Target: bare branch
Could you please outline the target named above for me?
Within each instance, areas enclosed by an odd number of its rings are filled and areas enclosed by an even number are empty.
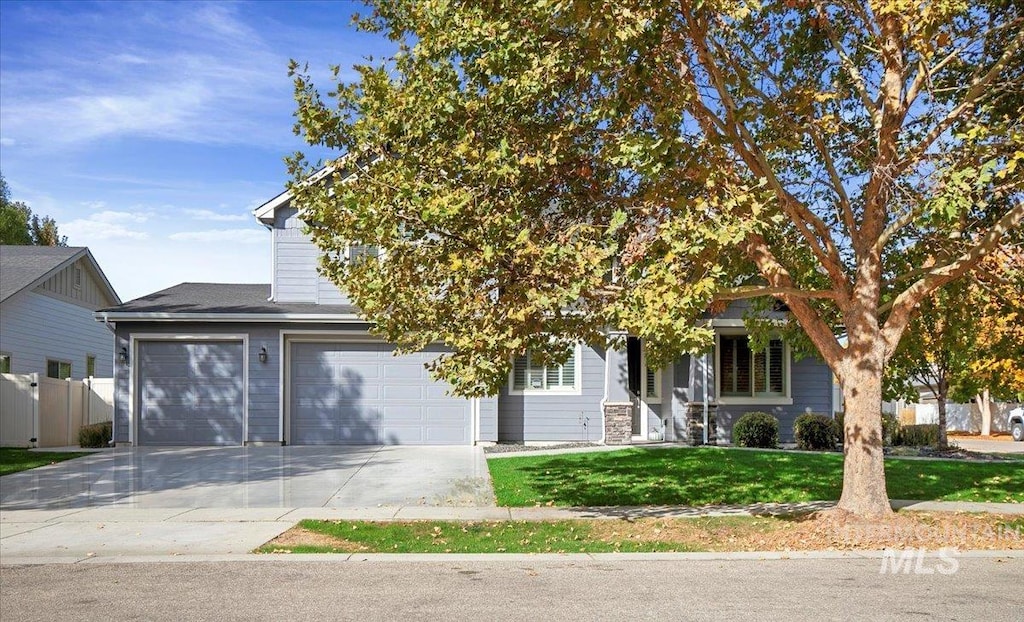
[[[1010,61],[1014,58],[1024,42],[1024,29],[1021,29],[1016,35],[999,58],[986,73],[973,81],[962,102],[947,114],[914,148],[910,149],[898,164],[897,170],[901,171],[911,164],[917,161],[924,153],[956,120],[985,96],[991,83],[1000,75]]]
[[[793,287],[770,287],[753,285],[721,289],[715,295],[715,300],[735,300],[755,298],[765,296],[772,296],[779,297],[784,296],[811,299],[838,299],[841,295],[833,290],[810,290]]]
[[[915,307],[923,300],[942,285],[961,276],[971,269],[996,247],[1005,234],[1020,224],[1024,217],[1024,201],[1012,208],[967,252],[954,261],[932,269],[900,294],[891,305],[892,310],[885,322],[882,331],[889,353],[894,350],[908,323]]]

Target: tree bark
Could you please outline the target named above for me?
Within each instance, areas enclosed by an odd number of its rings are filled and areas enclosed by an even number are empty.
[[[991,429],[992,415],[990,395],[988,389],[984,389],[977,397],[978,404],[981,415],[981,436],[987,436],[991,435]]]
[[[940,393],[936,396],[937,400],[938,420],[938,429],[937,448],[944,449],[948,446],[947,425],[947,398],[944,391],[940,391]]]
[[[882,518],[892,515],[885,482],[881,404],[882,400],[882,372],[883,356],[876,345],[870,356],[852,358],[845,362],[841,381],[846,410],[844,417],[844,465],[842,494],[837,508],[861,516],[875,518]]]

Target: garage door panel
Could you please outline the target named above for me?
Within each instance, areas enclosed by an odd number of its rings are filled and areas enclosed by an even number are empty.
[[[139,341],[138,387],[139,443],[145,445],[236,445],[242,443],[244,410],[243,363],[242,342]]]
[[[384,398],[388,400],[422,400],[425,396],[426,391],[424,387],[416,385],[408,386],[385,386],[383,389]]]
[[[330,443],[443,444],[470,442],[471,410],[469,401],[447,395],[447,385],[432,380],[422,364],[437,357],[444,349],[435,347],[429,352],[393,357],[391,345],[376,343],[321,343],[297,342],[291,344],[292,365],[290,374],[289,415],[290,442],[294,444]],[[337,389],[333,392],[323,385],[323,378],[330,378]],[[308,364],[313,360],[319,361],[317,365]]]

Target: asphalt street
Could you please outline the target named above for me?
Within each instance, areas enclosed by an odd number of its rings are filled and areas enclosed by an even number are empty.
[[[616,560],[404,561],[341,562],[319,561],[185,562],[11,566],[0,569],[0,619],[5,621],[60,620],[361,620],[610,620],[827,620],[850,619],[891,620],[923,619],[1000,621],[1021,619],[1020,585],[1024,585],[1024,561],[996,558],[961,558],[955,574],[882,574],[880,559],[852,559],[669,561]]]

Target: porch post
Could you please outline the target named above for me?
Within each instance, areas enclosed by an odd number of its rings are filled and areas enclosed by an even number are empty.
[[[604,443],[610,445],[624,445],[632,443],[632,419],[634,406],[628,387],[628,362],[625,344],[626,333],[619,331],[609,332],[609,342],[621,342],[615,348],[611,345],[606,349],[605,382],[605,391],[602,403],[604,423]]]

